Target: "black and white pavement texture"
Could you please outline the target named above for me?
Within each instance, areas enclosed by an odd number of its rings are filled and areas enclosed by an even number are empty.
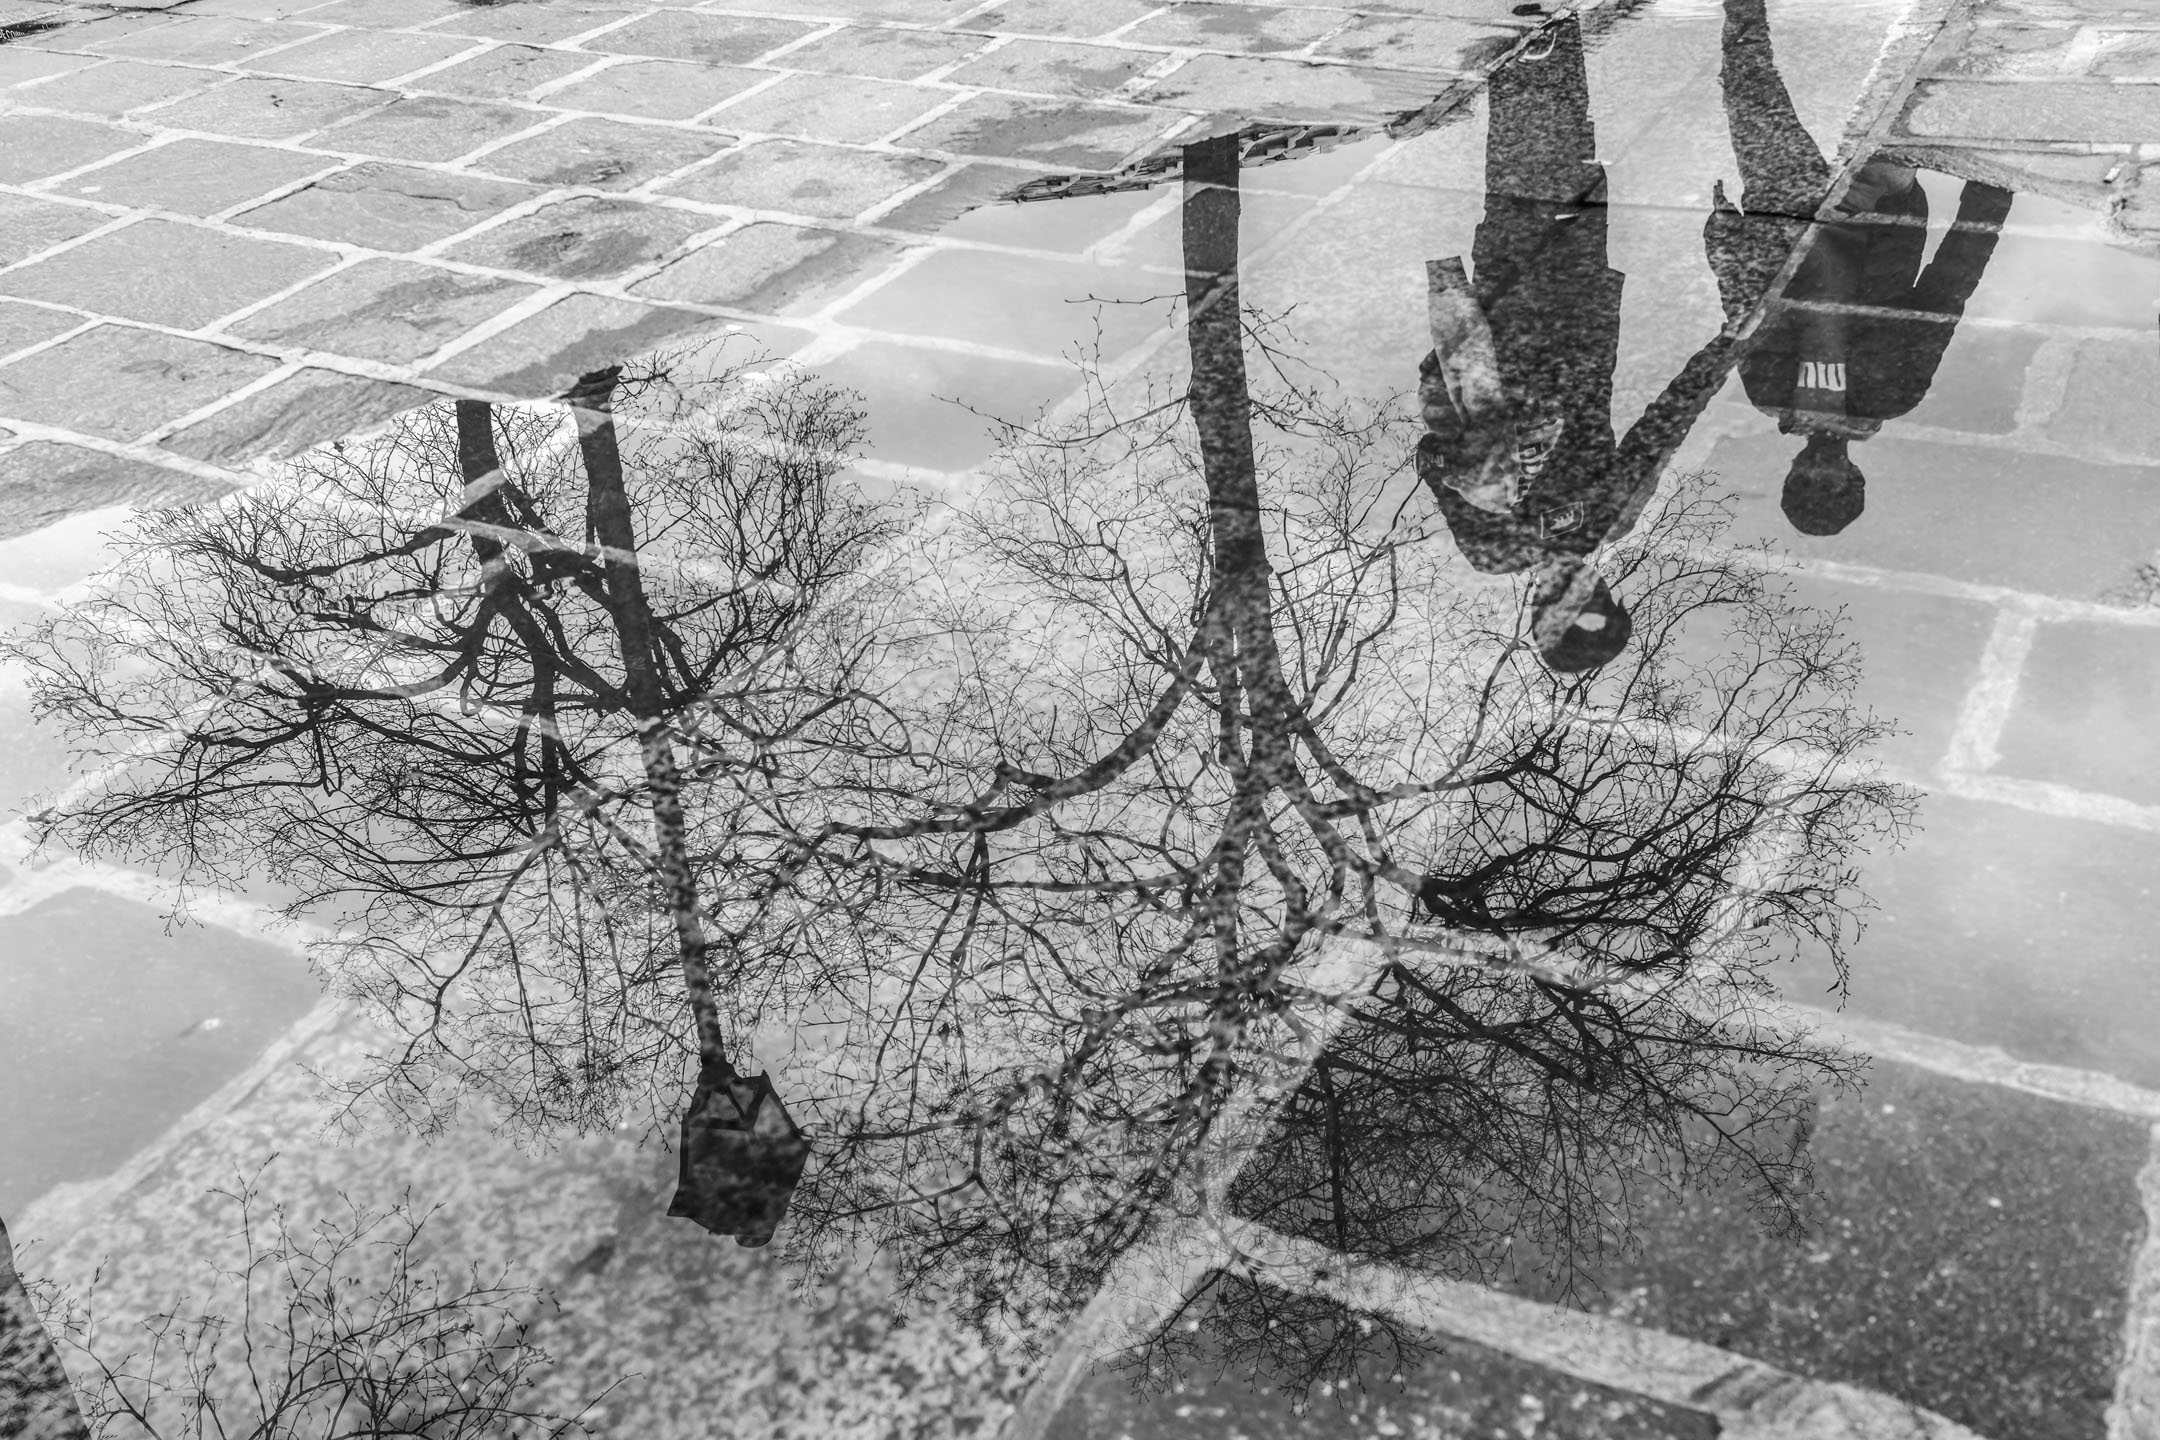
[[[418,1254],[451,1275],[511,1273],[538,1365],[529,1401],[617,1436],[2160,1438],[2160,521],[2159,9],[2142,4],[1679,0],[1591,5],[863,0],[738,4],[0,0],[0,605],[17,638],[0,664],[0,1217],[47,1321],[8,1275],[0,1430],[71,1436],[53,1359],[99,1421],[97,1364],[144,1352],[142,1317],[223,1296],[237,1175],[306,1227],[409,1195],[435,1211]],[[777,1236],[747,1247],[668,1214],[699,1048],[770,1082],[811,1143]],[[329,1087],[420,1056],[350,1113]]]

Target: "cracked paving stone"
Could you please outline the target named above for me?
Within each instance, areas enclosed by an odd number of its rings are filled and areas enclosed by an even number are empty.
[[[510,280],[469,274],[401,260],[373,259],[337,272],[234,325],[234,335],[267,344],[354,356],[397,365],[420,360],[536,292],[536,287]]]
[[[716,227],[712,218],[625,200],[580,197],[550,205],[469,238],[443,252],[447,259],[561,279],[595,279],[622,274],[670,254],[690,235]]]
[[[0,367],[0,416],[27,420],[119,440],[131,440],[266,375],[279,366],[276,360],[212,343],[124,326],[103,325],[28,357]]]
[[[230,223],[322,239],[335,239],[389,251],[410,251],[459,233],[538,192],[533,187],[506,181],[370,162],[329,176],[302,190],[236,216]]]

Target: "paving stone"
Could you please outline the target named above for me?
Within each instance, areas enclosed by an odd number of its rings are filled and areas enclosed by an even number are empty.
[[[363,84],[380,82],[442,61],[471,48],[474,42],[465,37],[356,30],[329,33],[312,41],[243,62],[247,69],[297,77]]]
[[[981,251],[954,249],[938,252],[849,306],[836,317],[848,323],[909,335],[928,335],[1020,350],[1051,360],[1099,337],[1106,362],[1170,321],[1169,293],[1183,289],[1176,279],[1124,270]]]
[[[993,10],[969,19],[968,28],[1023,34],[1071,38],[1093,38],[1121,28],[1161,8],[1144,0],[1090,0],[1084,5],[1073,5],[1064,0],[1008,0]]]
[[[2023,77],[2065,74],[2069,47],[2077,37],[2076,30],[2057,27],[1996,25],[1978,24],[1953,54],[1926,72],[1932,76],[1973,77]]]
[[[1922,803],[1919,833],[1897,852],[1878,850],[1866,863],[1862,885],[1876,904],[1860,944],[1850,1007],[1858,1013],[1971,1044],[1999,1046],[2017,1058],[2107,1073],[2149,1088],[2160,1087],[2160,1034],[2149,1022],[2160,1003],[2160,975],[2150,963],[2151,937],[2160,921],[2160,834],[1935,792]],[[1828,962],[1812,951],[1775,981],[1794,998],[1823,1004],[1832,977]]]
[[[689,311],[645,305],[585,294],[573,294],[535,315],[449,359],[429,372],[432,378],[525,399],[555,398],[584,373],[645,354],[669,336],[717,326],[712,319]]]
[[[0,265],[8,265],[109,222],[111,217],[90,208],[17,195],[0,194]]]
[[[982,36],[862,26],[851,26],[790,51],[784,61],[789,68],[821,72],[852,74],[899,81],[911,80],[964,59],[980,50],[986,42]]]
[[[1419,108],[1430,102],[1446,84],[1430,72],[1309,64],[1293,60],[1238,56],[1201,55],[1167,76],[1149,83],[1138,98],[1154,103],[1270,119],[1343,121],[1384,120]]]
[[[415,387],[307,367],[190,426],[162,442],[166,448],[197,459],[237,468],[262,459],[284,459],[319,444],[369,430],[398,414],[441,398],[436,393]]]
[[[1146,152],[1182,116],[1134,107],[1119,107],[983,93],[908,133],[900,143],[912,147],[1007,159],[1027,159],[1058,167],[1111,169],[1133,155]]]
[[[2041,626],[2020,678],[2015,705],[2000,741],[1997,773],[2051,782],[2149,805],[2160,805],[2160,729],[2153,720],[2160,712],[2160,628],[2067,622]]]
[[[2160,415],[2155,414],[2153,399],[2160,391],[2160,360],[2154,356],[2150,335],[2133,340],[2088,339],[2079,344],[2061,407],[2045,424],[2047,438],[2083,449],[2160,460]]]
[[[1716,1440],[1721,1428],[1715,1416],[1568,1377],[1469,1341],[1438,1334],[1411,1337],[1424,1351],[1407,1358],[1378,1347],[1346,1384],[1288,1392],[1254,1367],[1256,1356],[1233,1350],[1205,1328],[1212,1306],[1205,1301],[1192,1314],[1204,1326],[1176,1386],[1141,1392],[1126,1371],[1103,1367],[1084,1377],[1044,1431],[1044,1440],[1225,1440],[1533,1440]]]
[[[0,368],[0,416],[58,426],[117,440],[130,440],[241,387],[278,368],[275,360],[207,342],[117,325],[103,325]]]
[[[52,193],[141,209],[154,209],[206,217],[342,163],[334,157],[254,145],[198,139],[183,139],[84,172],[54,188]]]
[[[1966,326],[1949,349],[1926,396],[1906,417],[1913,424],[1944,428],[1977,435],[2007,435],[2015,428],[2031,362],[2043,338],[2038,332],[2023,328]]]
[[[35,440],[0,453],[0,537],[29,534],[76,513],[119,505],[183,504],[207,501],[232,492],[236,487],[130,458],[115,457],[79,446]]]
[[[2149,1126],[2133,1119],[1879,1061],[1862,1093],[1822,1103],[1810,1143],[1822,1200],[1808,1236],[1793,1241],[1765,1236],[1741,1193],[1695,1190],[1680,1199],[1645,1186],[1647,1204],[1634,1229],[1642,1252],[1601,1267],[1607,1313],[1718,1345],[1818,1378],[1842,1380],[1919,1403],[1984,1435],[2077,1440],[2102,1434],[2120,1348],[2126,1272],[2144,1226],[2135,1177],[2149,1155]]]
[[[150,112],[148,118],[160,125],[253,139],[290,140],[389,104],[399,97],[392,91],[299,80],[250,76]]]
[[[75,168],[143,143],[146,137],[118,127],[62,117],[0,114],[0,183],[24,184]]]
[[[1183,3],[1122,33],[1119,39],[1138,44],[1199,48],[1257,54],[1299,49],[1343,27],[1348,17],[1339,11],[1230,3]]]
[[[1520,36],[1519,28],[1452,19],[1393,16],[1365,16],[1314,46],[1315,53],[1399,69],[1441,73],[1461,71],[1475,65],[1474,54],[1465,55],[1481,42],[1489,46],[1496,38],[1511,43]]]
[[[1018,40],[968,63],[948,77],[950,83],[1048,94],[1096,96],[1112,91],[1163,57],[1152,53],[1103,46],[1040,40]]]
[[[734,137],[711,131],[638,124],[598,117],[581,117],[487,153],[472,163],[493,172],[549,186],[581,186],[612,190],[629,189],[713,155],[734,142]]]
[[[333,264],[336,257],[324,252],[161,219],[146,219],[89,240],[0,277],[0,292],[76,306],[99,314],[188,328],[204,325]]]
[[[1069,363],[1018,362],[874,340],[816,366],[822,381],[862,396],[867,415],[868,453],[884,461],[939,470],[958,470],[980,463],[994,452],[996,443],[989,417],[1028,424],[1080,388],[1080,371]]]
[[[234,325],[233,335],[266,344],[348,355],[397,365],[418,361],[535,293],[536,287],[501,278],[474,275],[400,260],[375,259],[341,270]]]
[[[374,30],[415,28],[455,16],[463,7],[454,0],[336,0],[305,9],[306,23],[356,26]]]
[[[234,217],[231,223],[290,234],[343,241],[389,251],[414,250],[459,233],[536,193],[534,187],[500,180],[370,162],[327,177],[302,190]]]
[[[2142,141],[2160,133],[2160,87],[2110,84],[2102,80],[2015,84],[1957,80],[1929,80],[1920,83],[1901,126],[1903,133],[1923,138],[1944,137],[2022,141]]]
[[[1706,464],[1742,495],[1731,534],[1734,542],[1768,539],[1800,555],[2000,585],[2069,598],[2092,599],[2150,558],[2153,546],[2149,520],[2152,486],[2150,469],[2031,457],[1997,446],[1922,443],[1886,433],[1850,447],[1851,457],[1866,477],[1866,511],[1836,537],[1810,537],[1794,532],[1778,507],[1783,480],[1800,445],[1794,438],[1775,435],[1775,421],[1761,416],[1757,429],[1718,441]]]
[[[664,192],[700,201],[825,218],[846,219],[939,172],[940,163],[923,157],[811,145],[791,140],[770,140],[724,155],[708,166],[657,187]]]
[[[82,323],[78,316],[12,301],[0,301],[0,355],[7,355],[52,338]]]
[[[573,52],[518,45],[505,45],[492,48],[482,55],[407,81],[406,89],[494,99],[521,97],[538,86],[558,80],[596,63],[592,57]]]
[[[147,12],[120,12],[66,26],[63,30],[42,41],[46,44],[64,44],[75,50],[91,49],[105,42],[172,25],[176,22],[171,16]],[[15,42],[39,45],[41,37],[33,36],[28,42]]]
[[[74,47],[111,55],[208,65],[233,64],[262,51],[310,38],[321,31],[301,25],[223,17],[180,17]]]
[[[770,77],[767,73],[722,66],[705,66],[663,61],[638,60],[612,66],[546,95],[542,102],[554,108],[664,119],[691,119]]]
[[[284,19],[316,7],[320,0],[190,0],[188,13],[192,16],[222,16],[262,20]]]
[[[929,234],[941,232],[946,225],[981,206],[990,205],[1025,182],[1041,176],[1039,170],[987,162],[961,164],[932,185],[877,217],[877,225]],[[1068,217],[1093,214],[1092,207],[1080,209],[1059,203],[1042,207]]]
[[[0,46],[0,86],[15,87],[25,82],[68,73],[99,62],[99,57],[56,53],[14,45]]]
[[[711,217],[626,200],[579,196],[553,204],[473,236],[443,252],[447,259],[569,280],[610,278],[637,269],[674,251],[692,234],[716,227]]]
[[[629,287],[635,294],[659,300],[741,308],[772,314],[802,313],[895,252],[894,247],[873,237],[769,222],[753,224],[700,247],[654,275]]]
[[[646,16],[580,43],[584,49],[610,53],[685,60],[724,65],[751,61],[777,48],[815,33],[819,26],[743,16],[673,11]]]
[[[760,132],[836,142],[870,142],[895,131],[951,98],[947,92],[863,78],[796,74],[727,106],[715,115],[712,122],[745,132]]]
[[[959,206],[964,196],[945,190],[943,184],[901,205],[910,214],[881,216],[879,226],[921,230],[948,238],[1021,248],[1078,254],[1125,227],[1137,215],[1162,198],[1161,190],[1131,191],[1088,197],[1083,201],[981,203],[945,222],[932,218]],[[1004,181],[1010,171],[981,177],[985,187]],[[962,175],[988,167],[968,167]],[[1248,203],[1247,218],[1255,212]]]
[[[1825,612],[1843,610],[1837,632],[1859,650],[1862,671],[1851,704],[1894,722],[1903,733],[1888,738],[1875,752],[1881,760],[1909,775],[1930,775],[1944,758],[1995,622],[1995,608],[1981,602],[1801,575],[1789,580],[1796,603]],[[1728,648],[1722,637],[1715,637],[1719,655]]]
[[[80,69],[17,91],[12,98],[24,105],[113,118],[137,109],[178,98],[231,78],[221,72],[196,68],[113,60],[88,69]]]
[[[788,13],[857,21],[892,21],[936,25],[953,20],[974,5],[963,5],[962,0],[789,0]],[[716,11],[734,11],[757,12],[760,8],[755,0],[724,0],[704,7]]]
[[[541,45],[554,44],[620,19],[628,6],[578,3],[572,0],[556,3],[540,4],[521,3],[463,7],[449,18],[429,26],[430,31]]]
[[[2097,52],[2085,68],[2085,73],[2100,76],[2143,79],[2160,78],[2160,35],[2149,32],[2102,32]]]
[[[314,145],[367,157],[427,161],[448,161],[490,142],[531,127],[544,118],[540,113],[496,104],[430,96],[405,97],[360,119],[332,127],[313,139]]]

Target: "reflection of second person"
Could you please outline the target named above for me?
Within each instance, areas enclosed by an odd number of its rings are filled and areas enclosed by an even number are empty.
[[[1877,157],[1861,166],[1747,348],[1739,368],[1750,402],[1803,442],[1783,484],[1781,507],[1796,529],[1809,535],[1836,535],[1864,508],[1864,479],[1848,448],[1916,407],[1928,392],[1965,305],[1980,282],[2010,208],[2011,192],[1975,181],[1964,185],[1955,221],[1926,266],[1928,203],[1915,169]],[[1751,310],[1831,188],[1832,172],[1801,123],[1774,65],[1763,0],[1726,0],[1721,78],[1727,115],[1744,188],[1738,210],[1718,187],[1705,245],[1730,319]]]

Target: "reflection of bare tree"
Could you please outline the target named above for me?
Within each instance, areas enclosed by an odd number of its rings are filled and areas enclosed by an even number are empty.
[[[0,1225],[0,1434],[25,1440],[83,1440],[88,1431],[55,1345],[15,1267],[14,1255],[4,1225]]]
[[[678,793],[682,780],[727,769],[732,731],[786,725],[806,701],[794,656],[815,645],[814,616],[888,522],[834,484],[860,421],[835,393],[729,373],[689,386],[634,386],[628,457],[616,438],[613,371],[574,394],[570,413],[500,413],[470,401],[408,415],[383,444],[315,454],[288,485],[217,509],[156,512],[135,522],[100,593],[23,641],[42,714],[68,725],[95,755],[132,762],[40,819],[72,846],[166,863],[194,884],[263,875],[294,890],[293,913],[335,903],[351,936],[320,953],[336,979],[408,1022],[412,1043],[378,1077],[384,1095],[419,1116],[464,1084],[496,1095],[516,1120],[538,1126],[605,1122],[678,1064],[682,1009],[656,1000],[671,967],[705,1019],[697,1042],[708,1063],[722,1059],[705,980],[705,950]]]
[[[755,962],[776,945],[744,946],[740,1002],[835,1037],[793,1076],[834,1118],[821,1168],[798,1204],[817,1222],[874,1220],[919,1269],[964,1281],[981,1315],[1064,1311],[1136,1240],[1221,1204],[1353,1250],[1460,1274],[1492,1274],[1504,1237],[1566,1271],[1618,1237],[1642,1176],[1742,1175],[1777,1222],[1790,1224],[1806,1164],[1790,1140],[1809,1085],[1851,1073],[1834,1050],[1753,1024],[1769,962],[1806,935],[1840,944],[1855,847],[1902,822],[1905,797],[1853,765],[1881,728],[1848,706],[1855,659],[1825,618],[1802,615],[1751,566],[1704,555],[1720,519],[1696,486],[1647,519],[1606,561],[1637,617],[1637,654],[1590,677],[1550,674],[1521,637],[1527,590],[1467,590],[1446,552],[1382,510],[1404,446],[1392,421],[1249,392],[1236,283],[1235,151],[1198,146],[1184,158],[1191,381],[1181,404],[1121,417],[1107,396],[1066,429],[1022,439],[938,556],[955,684],[904,703],[896,665],[881,740],[767,814],[795,843],[788,912],[759,921],[813,967]],[[1241,1118],[1244,1100],[1288,1093],[1273,1119]],[[1690,659],[1704,635],[1725,640],[1722,656]]]
[[[980,494],[899,542],[833,478],[850,423],[820,391],[725,382],[701,411],[661,384],[629,388],[617,465],[610,384],[573,395],[581,475],[548,418],[416,419],[388,449],[325,462],[299,491],[146,522],[111,588],[30,643],[43,708],[96,735],[184,732],[144,767],[50,817],[63,839],[179,858],[213,879],[258,856],[312,901],[345,900],[366,927],[328,963],[408,1025],[383,1091],[423,1118],[462,1084],[496,1095],[532,1126],[600,1123],[680,1073],[682,997],[709,972],[720,1034],[763,1036],[782,1094],[817,1121],[819,1158],[796,1202],[794,1244],[810,1253],[867,1232],[979,1319],[1039,1331],[1082,1301],[1117,1257],[1173,1220],[1236,1211],[1337,1246],[1451,1274],[1493,1275],[1502,1236],[1566,1272],[1621,1235],[1642,1177],[1738,1173],[1787,1221],[1806,1173],[1790,1133],[1810,1085],[1848,1072],[1824,1046],[1752,1023],[1769,964],[1805,936],[1841,944],[1855,848],[1904,822],[1904,797],[1857,765],[1881,727],[1848,705],[1855,661],[1827,620],[1799,612],[1753,568],[1705,549],[1721,519],[1696,486],[1673,496],[1599,561],[1636,620],[1625,662],[1555,675],[1523,637],[1528,588],[1473,587],[1427,525],[1390,510],[1410,457],[1401,421],[1246,374],[1257,344],[1238,295],[1235,143],[1186,152],[1189,386],[1170,404],[1129,413],[1106,391],[1068,425],[1016,437]],[[1217,1312],[1268,1345],[1258,1289]],[[1291,1365],[1336,1367],[1340,1354],[1280,1352]]]

